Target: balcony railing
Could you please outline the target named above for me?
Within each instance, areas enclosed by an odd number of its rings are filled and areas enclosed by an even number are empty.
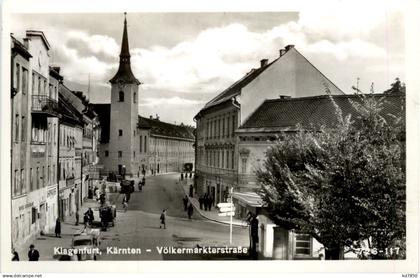
[[[58,112],[58,102],[48,96],[44,95],[33,95],[32,98],[32,113],[40,114],[44,114],[48,116],[57,116]]]

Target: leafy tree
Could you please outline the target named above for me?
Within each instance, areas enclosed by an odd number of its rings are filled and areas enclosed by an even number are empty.
[[[391,88],[385,91],[384,90],[384,94],[405,94],[406,92],[406,88],[405,83],[401,82],[399,78],[397,77],[395,80],[395,82],[391,84]]]
[[[313,127],[308,129],[298,126],[298,131],[293,134],[283,134],[275,145],[267,150],[265,163],[256,173],[260,186],[260,193],[274,222],[279,226],[309,234],[325,246],[326,259],[342,259],[344,246],[355,249],[362,240],[369,240],[370,247],[382,250],[393,245],[396,240],[405,238],[405,165],[404,138],[405,130],[404,115],[387,117],[388,121],[381,115],[385,99],[359,94],[359,100],[352,103],[357,112],[358,118],[353,122],[350,115],[344,117],[341,110],[331,96],[330,99],[334,105],[337,122],[333,127],[322,126],[318,128]]]

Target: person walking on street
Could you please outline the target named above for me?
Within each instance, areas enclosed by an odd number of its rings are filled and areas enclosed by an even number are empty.
[[[212,203],[213,205],[213,200],[212,196],[209,196],[208,199],[208,210],[211,211]]]
[[[184,211],[187,211],[188,205],[188,198],[186,194],[185,197],[183,199]]]
[[[203,197],[201,194],[199,197],[199,207],[201,211],[203,208]]]
[[[12,256],[12,261],[19,261],[20,259],[19,260],[19,255],[17,251],[14,249],[12,249],[12,253],[13,257]]]
[[[207,211],[208,205],[208,196],[206,192],[203,198],[203,200],[204,210]]]
[[[193,185],[191,184],[189,188],[189,197],[193,197]]]
[[[162,228],[162,224],[165,230],[166,228],[166,209],[164,209],[161,214],[160,217],[160,224],[159,228]]]
[[[32,243],[29,248],[30,248],[29,252],[28,253],[28,257],[29,261],[38,261],[40,256],[38,250],[37,251]]]
[[[59,218],[56,219],[55,231],[55,235],[56,237],[60,237],[61,239],[61,223]]]
[[[77,209],[75,215],[76,221],[75,225],[78,226],[79,224],[79,215],[80,217],[79,213],[79,209]]]
[[[86,228],[89,222],[89,217],[88,212],[85,212],[83,219],[84,221],[84,228]]]
[[[94,220],[94,214],[92,209],[90,208],[89,207],[87,214],[88,212],[89,220],[89,225],[93,225],[92,224]]]
[[[188,217],[190,220],[193,214],[193,210],[194,210],[192,203],[190,203],[188,207]]]
[[[127,212],[128,206],[128,204],[126,200],[124,198],[122,205],[123,203],[123,206],[124,212]]]

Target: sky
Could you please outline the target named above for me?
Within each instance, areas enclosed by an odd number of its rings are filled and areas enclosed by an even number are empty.
[[[384,92],[397,77],[405,82],[405,60],[404,13],[397,9],[360,9],[356,7],[347,7],[340,5],[314,11],[310,9],[292,12],[170,13],[137,13],[131,12],[127,13],[129,43],[133,73],[142,83],[140,90],[139,113],[146,117],[159,114],[161,120],[173,123],[194,124],[193,117],[211,99],[252,69],[258,67],[261,59],[267,58],[271,61],[279,56],[279,50],[291,44],[345,93],[352,93],[351,87],[360,79],[359,88],[368,93],[373,82],[375,92]],[[108,81],[117,72],[124,17],[123,13],[85,13],[81,14],[59,13],[40,13],[36,14],[12,14],[11,19],[11,31],[18,38],[23,38],[26,30],[42,30],[51,46],[50,63],[60,67],[65,83],[69,88],[86,92],[90,81],[89,100],[94,103],[108,103],[110,98],[110,85]]]

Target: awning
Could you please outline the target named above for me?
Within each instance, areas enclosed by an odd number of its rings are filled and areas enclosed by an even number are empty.
[[[263,203],[264,203],[262,199],[257,193],[253,192],[234,192],[232,195],[233,198],[239,200],[241,204],[242,203],[248,206],[253,207],[263,207]]]

